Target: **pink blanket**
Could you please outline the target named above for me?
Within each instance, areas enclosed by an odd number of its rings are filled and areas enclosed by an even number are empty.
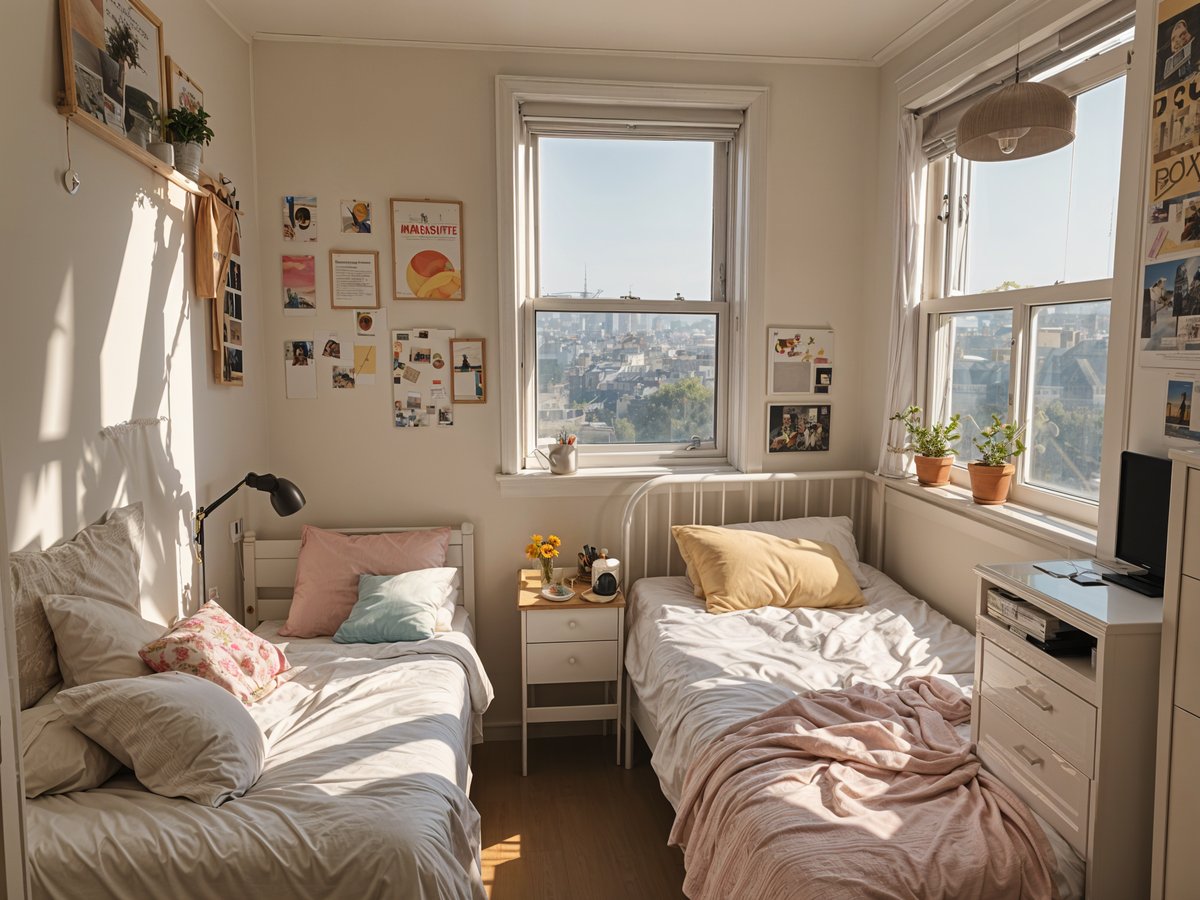
[[[689,769],[670,842],[685,849],[685,894],[694,900],[867,900],[871,898],[982,900],[1055,897],[1050,846],[1027,806],[1006,787],[983,771],[971,745],[958,737],[952,725],[970,718],[970,705],[955,686],[930,678],[907,678],[898,690],[859,685],[843,691],[806,693],[727,730],[702,753]]]

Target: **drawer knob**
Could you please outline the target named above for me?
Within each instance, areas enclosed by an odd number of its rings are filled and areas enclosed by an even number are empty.
[[[1053,706],[1044,699],[1039,692],[1027,685],[1024,684],[1016,686],[1015,690],[1024,697],[1044,712],[1052,712]]]
[[[568,620],[568,628],[573,629],[577,628],[578,623],[574,620]]]
[[[1040,766],[1044,761],[1032,751],[1023,745],[1018,745],[1014,747],[1015,752],[1019,755],[1031,766]]]
[[[575,665],[577,662],[576,658],[573,656],[568,658],[568,664],[573,665]]]

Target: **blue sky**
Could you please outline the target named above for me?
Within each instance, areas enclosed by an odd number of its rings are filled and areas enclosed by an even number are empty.
[[[542,138],[539,143],[541,206],[541,286],[543,295],[582,290],[585,264],[589,291],[603,290],[602,297],[615,298],[630,292],[644,299],[672,299],[678,291],[687,299],[710,300],[712,210],[713,144],[709,142],[556,138]]]

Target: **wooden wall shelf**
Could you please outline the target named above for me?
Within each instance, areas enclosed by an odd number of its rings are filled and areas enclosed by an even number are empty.
[[[197,183],[186,177],[146,150],[129,140],[117,134],[92,116],[75,108],[63,105],[58,108],[59,113],[71,122],[80,126],[159,174],[169,182],[196,196],[200,196],[204,193]]]

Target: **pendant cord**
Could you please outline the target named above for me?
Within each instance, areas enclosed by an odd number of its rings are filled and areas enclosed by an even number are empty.
[[[65,119],[66,137],[67,168],[68,172],[73,169],[71,152],[70,133],[70,118]]]

